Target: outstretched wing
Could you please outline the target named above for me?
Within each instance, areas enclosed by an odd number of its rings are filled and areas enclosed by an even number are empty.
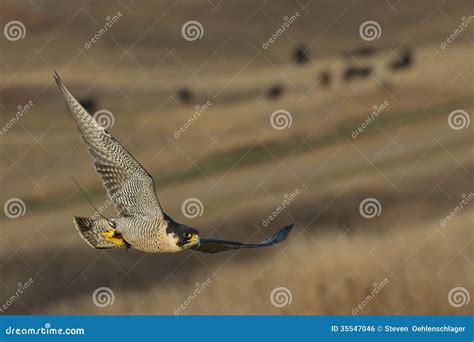
[[[163,219],[163,214],[156,196],[153,179],[147,172],[121,144],[101,126],[95,120],[80,104],[72,95],[65,86],[57,74],[55,72],[55,80],[65,99],[70,112],[75,121],[84,141],[87,145],[88,149],[94,160],[94,166],[108,194],[120,216],[127,216],[136,215],[151,218]]]
[[[287,237],[293,226],[293,223],[282,228],[273,235],[273,236],[266,240],[259,243],[245,243],[233,241],[200,238],[200,245],[197,247],[192,248],[198,252],[207,253],[216,253],[224,251],[239,249],[243,249],[263,247],[271,246],[282,241]]]

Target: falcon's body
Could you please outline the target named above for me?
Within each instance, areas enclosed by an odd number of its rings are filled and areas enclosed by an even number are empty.
[[[172,220],[152,218],[152,219],[136,216],[131,216],[129,217],[125,217],[113,218],[112,220],[116,225],[116,231],[121,236],[124,241],[134,248],[147,252],[155,253],[159,252],[164,253],[174,253],[182,250],[177,243],[177,238],[171,229],[175,223]],[[110,229],[109,222],[102,218],[101,223],[107,230]]]
[[[160,220],[154,219],[149,221],[143,218],[137,217],[132,217],[128,218],[120,218],[117,223],[117,231],[122,234],[123,239],[135,248],[147,252],[160,252],[173,253],[183,250],[177,244],[177,238],[174,233],[170,230],[174,223],[170,220]],[[121,226],[123,234],[119,228]]]
[[[192,249],[206,253],[214,253],[226,250],[269,246],[284,240],[291,229],[292,225],[286,226],[268,239],[260,243],[250,244],[231,241],[200,238],[196,229],[177,223],[162,211],[155,192],[153,179],[148,173],[130,153],[90,115],[70,93],[56,74],[54,78],[66,101],[68,108],[87,147],[94,160],[94,166],[104,186],[118,213],[118,217],[112,219],[75,217],[74,222],[82,237],[91,247],[102,249],[129,247],[147,252],[172,253],[188,249]]]

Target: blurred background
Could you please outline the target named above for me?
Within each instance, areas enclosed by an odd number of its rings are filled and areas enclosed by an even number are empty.
[[[474,22],[472,1],[328,1],[216,1],[41,1],[1,0],[0,162],[0,314],[342,314],[472,314],[474,190],[473,177],[473,62]],[[259,242],[289,222],[296,224],[287,241],[270,248],[207,255],[187,251],[173,255],[147,254],[134,250],[99,251],[89,248],[76,232],[71,217],[94,215],[94,211],[77,189],[72,176],[86,189],[95,205],[111,218],[115,215],[53,79],[54,69],[86,109],[140,161],[154,178],[162,207],[175,220],[198,228],[203,236]]]

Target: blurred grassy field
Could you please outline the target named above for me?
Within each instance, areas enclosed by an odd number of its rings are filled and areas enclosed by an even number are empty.
[[[41,4],[1,0],[0,21],[22,20],[27,30],[24,39],[13,42],[1,37],[1,126],[14,116],[18,106],[33,101],[33,107],[0,138],[1,203],[16,197],[26,202],[26,215],[13,219],[0,214],[0,305],[13,296],[19,284],[34,278],[34,284],[4,312],[11,314],[173,314],[195,291],[196,283],[211,282],[180,314],[349,314],[372,292],[373,284],[388,279],[388,283],[358,314],[473,314],[472,303],[458,308],[449,304],[448,293],[453,287],[463,287],[473,294],[473,236],[474,206],[469,202],[445,228],[439,223],[462,201],[462,195],[474,193],[473,125],[457,131],[448,126],[448,113],[459,109],[473,113],[473,30],[471,25],[444,50],[439,47],[469,13],[472,2],[400,1],[394,9],[380,1],[251,2],[165,1],[100,2],[47,1]],[[112,111],[115,124],[108,130],[153,174],[162,206],[176,220],[198,228],[203,236],[258,241],[289,221],[296,225],[288,240],[273,248],[211,255],[188,252],[172,255],[148,255],[135,251],[98,251],[89,248],[77,234],[71,217],[92,215],[93,211],[75,187],[72,176],[89,190],[99,207],[106,198],[89,156],[52,80],[53,70],[57,70],[74,95],[94,99],[97,109]],[[359,35],[359,27],[365,20],[376,20],[382,28],[380,39],[365,43]],[[203,38],[192,43],[181,36],[181,25],[190,20],[198,20],[204,28]],[[192,220],[183,216],[180,205],[189,197],[199,198],[205,207],[202,215]],[[342,76],[348,66],[370,66],[375,72],[368,78],[345,83]],[[115,297],[113,305],[102,308],[93,304],[92,293],[102,285],[111,288]],[[376,198],[381,204],[381,214],[371,220],[361,216],[358,205],[366,198]],[[414,64],[395,73],[388,66],[404,48],[413,50]],[[275,130],[270,123],[270,115],[281,108],[291,113],[292,126],[284,130]],[[295,10],[302,14],[267,50],[261,46]],[[283,308],[271,305],[271,291],[284,286],[291,292],[292,302]],[[390,104],[355,140],[350,134],[385,100]],[[301,194],[266,228],[261,224],[296,188]],[[89,50],[83,47],[118,10],[123,15]],[[310,63],[293,65],[291,55],[297,43],[309,47]],[[177,139],[173,135],[207,100],[212,105]],[[378,53],[369,57],[350,56],[348,50],[362,46],[374,46]],[[272,100],[264,95],[274,83],[285,89],[280,97]],[[176,93],[185,86],[195,97],[187,104],[180,102]],[[319,74],[326,69],[332,75],[328,88],[318,83]]]

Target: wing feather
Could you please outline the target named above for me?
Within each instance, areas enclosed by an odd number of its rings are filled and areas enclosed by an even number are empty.
[[[85,110],[64,85],[59,76],[55,73],[55,80],[65,99],[70,113],[74,120],[94,160],[94,166],[108,194],[120,216],[140,215],[145,217],[163,219],[163,213],[159,204],[155,191],[153,179],[134,157]]]
[[[207,253],[216,253],[230,250],[243,249],[266,247],[271,246],[282,241],[287,237],[293,227],[293,223],[282,228],[278,231],[272,236],[268,239],[259,243],[244,243],[235,241],[221,240],[201,238],[199,247],[192,248],[198,252]]]

